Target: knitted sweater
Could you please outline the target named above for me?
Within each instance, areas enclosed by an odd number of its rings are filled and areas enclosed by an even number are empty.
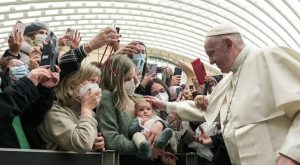
[[[127,154],[136,155],[138,151],[133,141],[130,140],[129,129],[135,117],[131,115],[130,111],[124,110],[119,110],[115,108],[116,101],[113,97],[111,92],[107,90],[103,90],[101,100],[96,112],[96,118],[98,122],[98,128],[102,133],[104,137],[105,141],[105,148],[111,150],[115,150],[122,154]],[[164,128],[168,125],[165,121],[162,121]]]
[[[82,153],[93,150],[92,149],[94,141],[97,136],[97,122],[94,117],[80,115],[80,105],[76,104],[71,107],[65,107],[61,105],[57,102],[55,102],[52,108],[48,112],[45,117],[43,123],[40,125],[39,130],[42,136],[46,143],[46,149],[59,150],[63,150],[74,151]]]
[[[115,108],[115,99],[113,99],[111,91],[105,90],[103,92],[102,90],[102,95],[101,100],[96,112],[96,120],[97,118],[99,124],[98,127],[102,133],[104,137],[105,141],[105,148],[109,150],[115,150],[121,153],[132,154],[137,153],[137,148],[136,148],[134,143],[130,140],[129,139],[129,128],[134,118],[127,110],[119,110]]]

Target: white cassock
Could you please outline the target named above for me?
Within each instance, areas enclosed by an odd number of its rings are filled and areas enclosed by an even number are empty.
[[[194,102],[189,101],[176,103],[167,103],[167,111],[176,111],[181,118],[185,120],[205,120],[210,123],[216,120],[220,120],[222,125],[223,136],[232,164],[253,165],[274,165],[279,152],[299,162],[300,162],[300,117],[299,113],[300,105],[300,54],[288,48],[282,47],[276,47],[261,49],[254,51],[246,46],[240,53],[234,63],[232,68],[232,72],[226,75],[209,97],[209,105],[206,112],[202,112],[196,108]],[[223,123],[227,115],[228,122],[224,128]],[[230,107],[228,105],[232,102]]]

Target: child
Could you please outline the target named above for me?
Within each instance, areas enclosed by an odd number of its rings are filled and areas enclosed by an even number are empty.
[[[143,158],[148,159],[151,157],[152,153],[151,147],[148,141],[146,140],[145,135],[149,130],[154,123],[158,121],[159,122],[163,120],[160,117],[156,115],[153,109],[151,104],[144,99],[141,99],[136,102],[135,107],[135,113],[137,117],[134,120],[132,124],[129,129],[129,133],[138,150],[141,155],[139,155]],[[156,142],[156,146],[160,148],[164,148],[168,143],[169,140],[172,136],[172,129],[168,128],[166,128],[162,130],[162,132]]]

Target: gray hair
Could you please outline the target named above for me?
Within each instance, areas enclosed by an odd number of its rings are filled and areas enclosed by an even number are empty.
[[[215,41],[219,42],[226,38],[229,38],[234,41],[239,48],[243,48],[245,45],[242,37],[241,34],[237,33],[230,33],[232,34],[228,34],[213,36],[209,38],[213,39]]]

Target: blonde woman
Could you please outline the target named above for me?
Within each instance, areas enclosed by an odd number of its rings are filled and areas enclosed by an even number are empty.
[[[103,89],[101,101],[98,107],[96,117],[99,123],[99,128],[102,132],[105,139],[105,148],[108,149],[115,150],[122,154],[127,154],[126,158],[121,156],[121,162],[126,162],[132,164],[137,164],[144,163],[144,165],[148,163],[153,164],[154,162],[139,159],[133,155],[138,155],[138,151],[135,145],[129,136],[129,128],[132,123],[135,116],[134,112],[135,110],[135,105],[134,101],[137,96],[134,93],[136,86],[136,69],[134,63],[125,55],[114,55],[104,63],[101,69],[102,73],[100,83],[100,85]],[[150,128],[149,132],[146,136],[146,138],[153,146],[166,124],[158,121]],[[157,158],[164,152],[155,148],[152,152],[152,158]]]
[[[40,131],[42,136],[46,143],[46,149],[73,151],[83,153],[95,149],[99,150],[104,149],[104,140],[98,132],[97,127],[98,124],[95,118],[95,114],[93,110],[100,103],[101,92],[98,85],[100,73],[100,69],[95,66],[89,65],[82,65],[80,69],[75,71],[63,78],[56,91],[57,102],[55,102],[53,106],[46,115],[43,122],[40,126]]]

